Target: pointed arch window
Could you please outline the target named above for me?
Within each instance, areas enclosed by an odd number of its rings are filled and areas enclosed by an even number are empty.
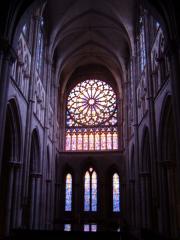
[[[144,21],[144,17],[141,16],[139,22],[140,26],[139,39],[139,50],[140,54],[139,52],[140,62],[140,70],[142,73],[146,64],[146,52],[145,37],[145,32]]]
[[[36,68],[39,73],[40,75],[42,71],[43,59],[43,50],[44,42],[43,35],[44,21],[42,17],[40,20],[39,29],[37,37],[37,41],[36,54]]]
[[[115,174],[114,172],[112,181],[113,189],[113,212],[120,212],[120,183],[119,176],[116,172]]]
[[[66,176],[65,189],[65,211],[71,211],[72,209],[72,176],[69,172]]]
[[[93,168],[89,168],[88,172],[87,170],[84,177],[84,211],[89,211],[96,212],[97,210],[97,175]]]
[[[117,119],[117,102],[116,95],[113,89],[110,85],[103,81],[95,79],[91,79],[78,83],[71,91],[67,99],[66,118],[66,136],[65,151],[95,151],[118,150],[118,142]]]

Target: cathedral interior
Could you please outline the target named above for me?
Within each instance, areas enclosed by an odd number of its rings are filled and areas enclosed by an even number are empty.
[[[180,173],[180,108],[180,57],[180,9],[176,0],[17,0],[6,0],[0,8],[0,167],[0,239],[24,239],[29,237],[43,236],[44,239],[73,239],[94,240],[106,236],[112,239],[131,240],[180,240]]]

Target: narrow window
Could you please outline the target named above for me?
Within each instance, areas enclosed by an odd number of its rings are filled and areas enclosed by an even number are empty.
[[[72,176],[71,174],[67,174],[66,176],[65,191],[65,211],[71,211],[72,209]]]
[[[96,232],[97,230],[97,224],[92,223],[90,224],[84,224],[84,232]]]
[[[140,69],[142,73],[144,69],[144,68],[146,64],[146,53],[145,38],[145,34],[144,21],[143,17],[140,17],[140,27],[139,40],[140,60]]]
[[[113,212],[119,212],[120,210],[120,185],[119,176],[116,172],[113,176]]]
[[[89,170],[85,173],[84,182],[84,211],[90,211],[94,212],[97,211],[97,175],[93,168],[89,168]]]

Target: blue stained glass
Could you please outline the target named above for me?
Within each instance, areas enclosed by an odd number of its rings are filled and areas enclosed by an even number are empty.
[[[84,232],[89,232],[90,228],[89,229],[89,224],[85,224],[84,227]]]
[[[90,176],[89,172],[86,172],[85,177],[85,183],[84,188],[85,186],[84,195],[84,209],[85,211],[89,211],[90,209]]]
[[[97,230],[97,225],[96,224],[92,224],[91,226],[91,230],[92,232],[96,232]]]
[[[96,172],[94,172],[92,168],[89,168],[89,172],[88,170],[85,175],[84,188],[84,210],[87,211],[97,211],[97,176]]]
[[[67,174],[66,177],[66,182],[65,197],[65,211],[71,211],[72,209],[72,178],[71,174]]]
[[[113,176],[113,212],[119,212],[120,210],[120,186],[119,177],[117,173],[116,172]]]
[[[71,224],[65,224],[64,227],[64,231],[71,231]]]
[[[91,186],[92,189],[91,190],[91,198],[92,196],[91,203],[91,210],[93,211],[97,211],[97,176],[95,172],[92,173],[92,177],[91,181],[92,179]]]

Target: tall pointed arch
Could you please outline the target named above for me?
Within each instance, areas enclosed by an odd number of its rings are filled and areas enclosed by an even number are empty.
[[[118,173],[114,173],[112,178],[112,182],[113,198],[113,212],[120,212],[120,179]]]
[[[72,211],[72,175],[71,173],[67,173],[65,179],[65,211]]]
[[[97,210],[97,174],[93,168],[91,167],[85,172],[84,179],[84,211],[89,211],[96,212]]]

